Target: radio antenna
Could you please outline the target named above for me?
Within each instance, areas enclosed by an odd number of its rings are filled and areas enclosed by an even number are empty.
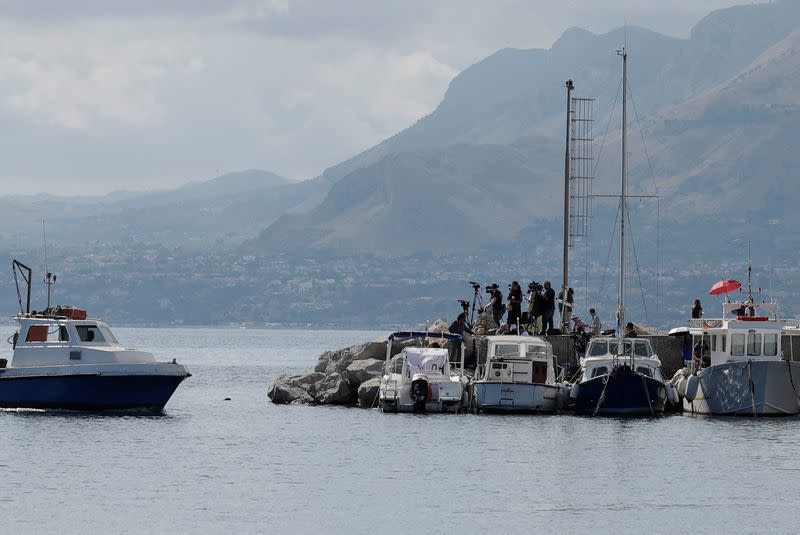
[[[47,287],[47,307],[48,313],[51,306],[51,288],[56,282],[57,277],[50,272],[48,268],[47,253],[46,231],[45,220],[42,220],[43,234],[44,250],[45,272],[45,276],[43,280]]]

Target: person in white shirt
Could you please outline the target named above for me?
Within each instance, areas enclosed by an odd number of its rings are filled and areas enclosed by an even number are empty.
[[[593,336],[599,336],[602,331],[602,327],[601,322],[594,308],[590,308],[589,312],[591,317],[591,321],[592,333]]]

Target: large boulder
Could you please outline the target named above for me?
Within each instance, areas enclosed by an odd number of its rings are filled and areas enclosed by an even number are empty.
[[[381,375],[384,367],[385,361],[372,358],[363,360],[356,360],[348,366],[343,375],[351,385],[355,387],[373,378]]]
[[[309,392],[313,385],[324,378],[324,374],[314,372],[306,374],[292,376],[288,374],[284,374],[276,378],[270,386],[267,395],[272,402],[278,404],[295,403],[313,403],[315,400]]]
[[[490,313],[486,312],[482,312],[475,320],[472,329],[476,336],[483,336],[489,334],[489,331],[497,329],[498,325],[494,321]]]
[[[353,361],[353,356],[350,347],[336,351],[326,352],[327,361],[324,372],[327,376],[333,373],[342,373]]]
[[[314,398],[317,403],[328,404],[353,404],[356,400],[356,391],[345,378],[339,372],[334,372],[324,378],[313,386],[310,393]]]
[[[373,359],[381,360],[385,361],[387,341],[385,340],[367,342],[349,348],[353,361]]]
[[[430,325],[427,329],[428,332],[445,333],[449,332],[449,324],[445,318],[436,320],[431,326]]]
[[[357,394],[358,396],[358,404],[363,407],[373,407],[377,402],[381,379],[380,377],[374,377],[360,384]]]

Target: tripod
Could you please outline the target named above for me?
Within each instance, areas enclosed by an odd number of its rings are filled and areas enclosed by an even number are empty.
[[[468,326],[472,329],[474,322],[474,318],[476,309],[483,309],[484,307],[480,290],[480,283],[470,281],[470,283],[472,286],[474,291],[472,300],[471,305],[471,311]]]

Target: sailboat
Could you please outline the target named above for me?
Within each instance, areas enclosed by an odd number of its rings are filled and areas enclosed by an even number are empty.
[[[622,161],[620,207],[618,306],[617,314],[618,330],[617,337],[594,337],[588,344],[585,357],[581,359],[576,381],[570,389],[570,396],[574,401],[576,412],[581,414],[600,415],[657,416],[663,413],[668,393],[661,370],[661,364],[648,339],[636,337],[626,337],[625,332],[621,327],[625,325],[625,229],[627,205],[627,156],[626,152],[627,92],[627,52],[624,47],[615,51],[623,60],[622,101]]]

